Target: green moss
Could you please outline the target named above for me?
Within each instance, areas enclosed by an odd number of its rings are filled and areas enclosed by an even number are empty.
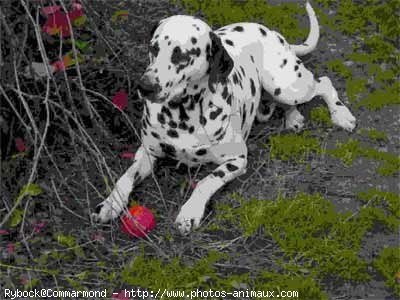
[[[237,22],[259,22],[264,24],[271,29],[281,32],[289,42],[292,42],[305,40],[310,28],[301,28],[298,21],[300,15],[306,15],[305,9],[298,4],[292,3],[287,3],[279,5],[271,5],[262,0],[245,1],[225,0],[218,1],[210,0],[199,1],[195,0],[175,0],[174,2],[182,6],[191,14],[201,11],[205,16],[209,25],[217,25],[221,26]]]
[[[355,102],[358,98],[359,95],[365,93],[367,89],[366,88],[367,80],[358,78],[356,79],[348,79],[346,82],[346,92],[348,97],[351,102]]]
[[[261,200],[257,199],[245,200],[237,195],[233,196],[239,200],[240,206],[236,208],[224,206],[218,206],[218,210],[223,209],[217,214],[221,215],[221,219],[237,225],[243,230],[246,237],[254,234],[261,226],[267,236],[272,237],[279,245],[286,257],[317,278],[336,277],[352,280],[368,280],[369,276],[366,269],[367,263],[358,256],[362,239],[367,231],[371,229],[376,222],[381,222],[382,218],[379,216],[380,209],[362,208],[356,216],[349,213],[337,213],[331,202],[318,195],[300,194],[291,199],[279,198],[275,201]]]
[[[212,286],[227,289],[233,289],[232,282],[244,281],[248,282],[247,274],[240,276],[233,276],[226,279],[219,276],[213,264],[223,257],[220,253],[211,252],[205,257],[198,260],[192,265],[184,265],[179,258],[175,258],[168,262],[165,262],[158,258],[146,258],[143,253],[139,255],[130,263],[123,268],[121,275],[122,282],[130,285],[148,288],[152,290],[164,289],[188,291],[197,288],[206,289]],[[183,297],[175,297],[180,300]]]
[[[330,71],[337,73],[346,79],[351,79],[352,77],[352,73],[350,68],[343,63],[343,60],[339,59],[335,59],[327,62],[327,66]]]
[[[356,107],[364,107],[370,110],[375,111],[380,109],[385,106],[390,105],[400,104],[400,96],[399,98],[400,90],[400,83],[398,82],[386,87],[385,89],[379,89],[372,92],[366,97],[356,104]]]
[[[371,0],[363,1],[363,3],[358,4],[351,0],[343,0],[338,3],[337,13],[335,19],[336,28],[344,33],[348,35],[360,34],[364,34],[368,32],[378,32],[378,33],[386,36],[391,39],[396,39],[399,34],[399,28],[400,24],[396,14],[399,10],[399,3],[395,0],[391,0],[383,2],[376,0]]]
[[[369,189],[369,190],[365,192],[361,192],[356,196],[362,201],[367,203],[371,203],[375,205],[379,205],[385,207],[387,207],[390,213],[397,218],[400,218],[400,195],[389,192],[382,191],[377,189]]]
[[[320,106],[313,108],[310,112],[310,120],[314,123],[318,124],[319,125],[332,126],[332,123],[329,111],[327,107],[325,106]]]
[[[309,277],[298,275],[281,274],[270,272],[264,272],[257,278],[255,286],[255,290],[268,291],[293,291],[297,291],[299,296],[299,297],[295,299],[303,299],[307,300],[311,299],[320,300],[328,299],[326,294],[322,292],[319,286],[315,280]],[[278,296],[277,292],[276,292],[274,296]]]
[[[311,137],[309,132],[306,131],[301,134],[294,134],[294,133],[282,135],[275,135],[270,137],[270,154],[272,159],[280,159],[284,161],[289,161],[304,162],[309,156],[312,153],[320,154],[322,151],[319,140],[317,138]]]
[[[378,167],[378,173],[385,176],[394,175],[400,171],[400,158],[393,154],[384,151],[380,151],[373,148],[364,147],[360,145],[359,141],[350,139],[345,143],[338,143],[336,148],[332,150],[328,150],[328,154],[329,154],[342,160],[345,165],[350,166],[356,158],[362,157],[373,160],[380,161],[382,165]]]
[[[361,134],[366,136],[370,139],[375,142],[387,142],[388,139],[386,133],[373,128],[371,129],[364,129],[360,130],[360,132]]]
[[[346,143],[339,143],[337,144],[337,148],[332,150],[328,151],[328,153],[342,160],[343,163],[347,166],[351,166],[353,162],[356,158],[361,157],[361,151],[359,143],[359,141],[351,139]]]
[[[374,267],[385,277],[387,286],[393,289],[396,295],[400,297],[400,286],[397,281],[399,276],[400,268],[400,247],[388,247],[383,249],[378,258],[374,260]]]
[[[388,41],[385,41],[384,37],[380,35],[372,35],[372,36],[364,40],[364,45],[363,45],[370,57],[371,62],[377,63],[386,62],[390,62],[395,63],[396,59],[396,55],[398,52],[395,45]]]

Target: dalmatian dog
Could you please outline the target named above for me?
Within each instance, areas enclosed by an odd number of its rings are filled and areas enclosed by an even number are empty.
[[[304,118],[295,106],[307,102],[320,95],[329,109],[333,123],[349,131],[355,128],[355,118],[339,98],[337,92],[328,77],[315,78],[298,57],[310,53],[316,46],[319,36],[319,25],[313,9],[307,1],[306,8],[310,23],[310,31],[305,43],[298,45],[289,45],[281,34],[255,23],[239,23],[228,25],[214,31],[203,21],[191,16],[177,15],[161,20],[154,30],[149,48],[150,62],[141,79],[138,87],[139,95],[144,101],[141,136],[142,143],[137,152],[133,163],[117,182],[115,187],[106,200],[99,204],[93,216],[96,221],[106,222],[119,216],[128,203],[128,198],[133,186],[150,174],[157,158],[171,158],[190,167],[211,162],[219,165],[214,171],[199,182],[188,200],[181,208],[175,222],[179,230],[184,234],[199,226],[207,203],[214,193],[227,183],[246,172],[247,154],[246,142],[254,120],[267,121],[277,103],[291,107],[286,112],[286,128],[298,130],[303,126]],[[268,113],[261,113],[259,109],[262,88],[274,97]]]

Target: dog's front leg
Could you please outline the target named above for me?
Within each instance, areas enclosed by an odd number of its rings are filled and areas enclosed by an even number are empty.
[[[133,163],[117,182],[116,185],[108,198],[101,203],[96,208],[96,213],[91,214],[95,221],[106,222],[117,217],[126,206],[128,203],[128,198],[133,186],[142,180],[150,174],[153,168],[153,165],[156,158],[149,154],[142,145],[135,154],[135,158]]]
[[[206,205],[214,193],[225,184],[230,181],[246,172],[247,158],[243,153],[239,155],[231,158],[226,161],[217,168],[209,175],[197,183],[196,187],[188,201],[183,205],[176,219],[175,223],[177,224],[179,231],[183,234],[188,233],[192,228],[196,228],[198,227],[203,216]]]

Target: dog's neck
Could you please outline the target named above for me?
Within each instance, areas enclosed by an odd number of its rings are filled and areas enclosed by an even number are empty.
[[[184,88],[183,93],[179,98],[172,100],[168,102],[168,106],[178,106],[182,104],[186,108],[192,107],[193,110],[193,105],[197,106],[202,99],[206,99],[209,97],[204,97],[204,93],[208,90],[208,74],[198,80],[189,82],[185,88]]]

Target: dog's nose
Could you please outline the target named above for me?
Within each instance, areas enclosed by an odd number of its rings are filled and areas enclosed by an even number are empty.
[[[153,96],[157,93],[158,87],[157,89],[157,84],[152,83],[147,75],[143,75],[140,79],[138,83],[138,87],[137,87],[141,94],[141,95],[146,97]]]

